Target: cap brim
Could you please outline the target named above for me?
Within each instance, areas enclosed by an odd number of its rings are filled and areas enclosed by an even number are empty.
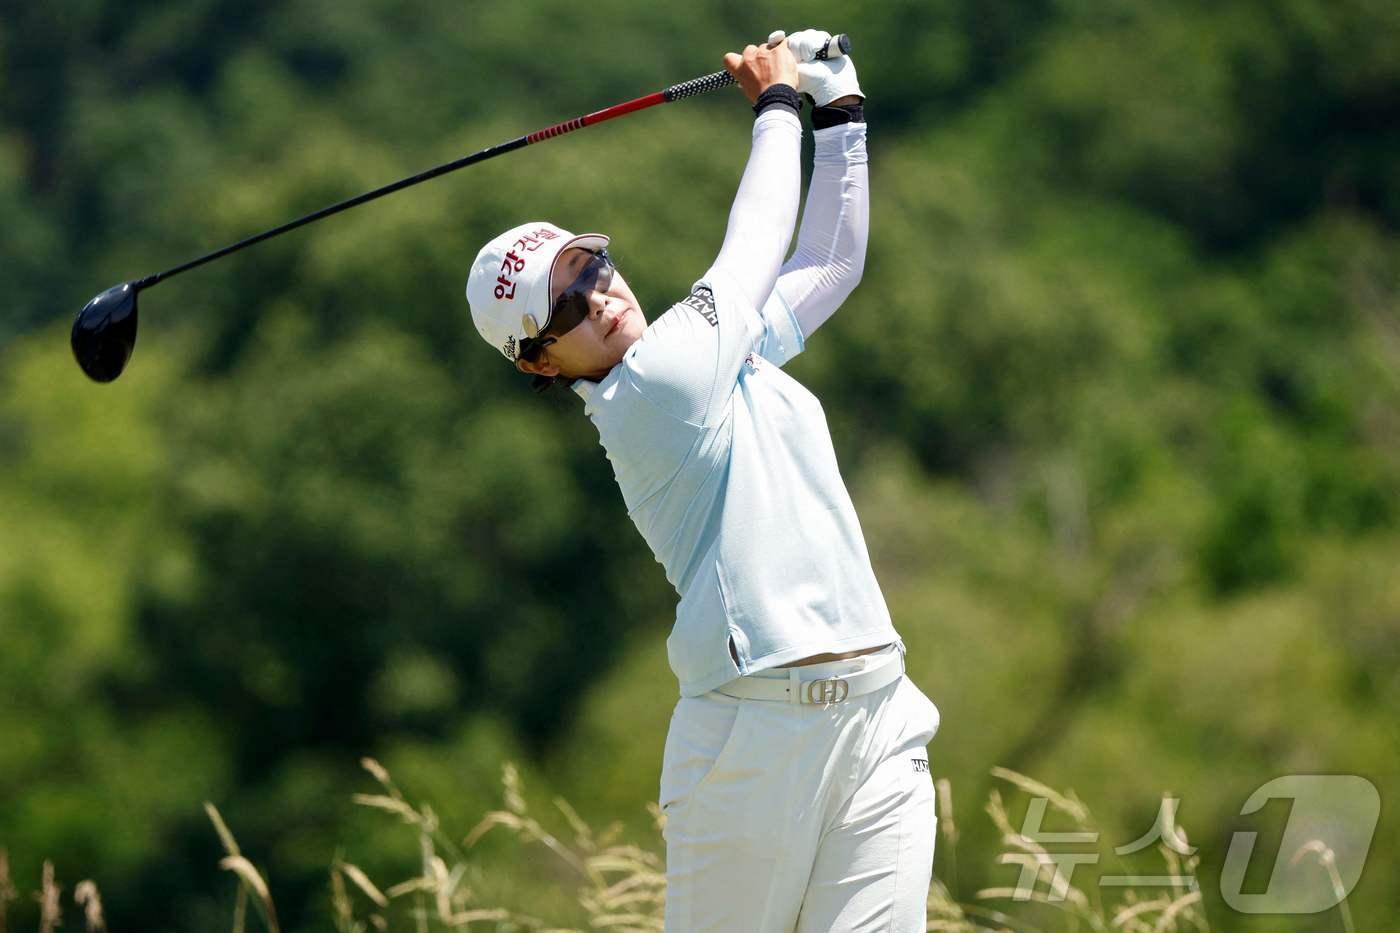
[[[544,282],[546,288],[545,301],[548,305],[544,309],[544,320],[540,327],[540,331],[547,329],[552,320],[553,305],[549,301],[549,290],[557,263],[565,251],[572,248],[582,248],[592,250],[604,249],[609,243],[610,239],[607,235],[599,233],[587,233],[575,236],[560,246],[550,264],[549,273]]]

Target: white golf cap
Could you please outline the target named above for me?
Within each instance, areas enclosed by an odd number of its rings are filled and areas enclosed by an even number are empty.
[[[466,294],[474,324],[484,340],[499,350],[512,362],[518,359],[522,342],[549,327],[552,309],[549,297],[554,264],[565,249],[576,247],[595,250],[607,247],[609,237],[596,233],[575,235],[551,223],[538,221],[519,225],[497,236],[481,249],[472,266],[466,286]]]

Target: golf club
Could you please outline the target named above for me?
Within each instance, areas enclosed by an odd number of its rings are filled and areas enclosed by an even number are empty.
[[[165,271],[111,287],[90,300],[78,314],[71,333],[71,345],[77,363],[91,380],[101,383],[113,382],[123,371],[133,351],[137,333],[139,292],[171,277],[302,226],[400,190],[520,148],[663,103],[672,102],[734,84],[735,80],[728,72],[720,71],[667,87],[666,89],[562,122],[460,158],[334,204],[242,240]],[[808,53],[816,60],[848,54],[851,46],[847,35],[833,35],[824,48]]]

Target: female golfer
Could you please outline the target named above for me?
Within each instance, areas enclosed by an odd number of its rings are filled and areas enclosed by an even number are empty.
[[[724,61],[757,111],[751,150],[718,256],[684,298],[649,324],[600,234],[573,235],[547,222],[531,222],[507,231],[481,249],[466,284],[473,320],[483,337],[537,382],[567,381],[585,401],[631,516],[681,597],[667,651],[681,690],[666,742],[660,792],[667,845],[667,931],[923,931],[936,824],[926,745],[938,727],[938,710],[903,674],[903,647],[879,590],[818,400],[780,369],[854,289],[862,270],[869,221],[863,100],[850,58],[797,63],[787,41],[727,54]],[[799,88],[814,100],[815,165],[794,255],[783,265],[798,211],[801,137]],[[821,46],[827,35],[808,30],[788,40],[801,51]]]

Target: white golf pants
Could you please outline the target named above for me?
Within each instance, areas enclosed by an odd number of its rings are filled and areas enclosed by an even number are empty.
[[[933,703],[905,676],[888,687],[829,706],[735,698],[715,693],[679,700],[673,715],[664,753],[660,803],[666,815],[667,877],[666,930],[670,933],[760,933],[885,931],[923,933],[935,842],[936,816],[926,745],[938,728],[939,714]],[[865,658],[811,666],[813,676],[840,676],[860,670]]]

